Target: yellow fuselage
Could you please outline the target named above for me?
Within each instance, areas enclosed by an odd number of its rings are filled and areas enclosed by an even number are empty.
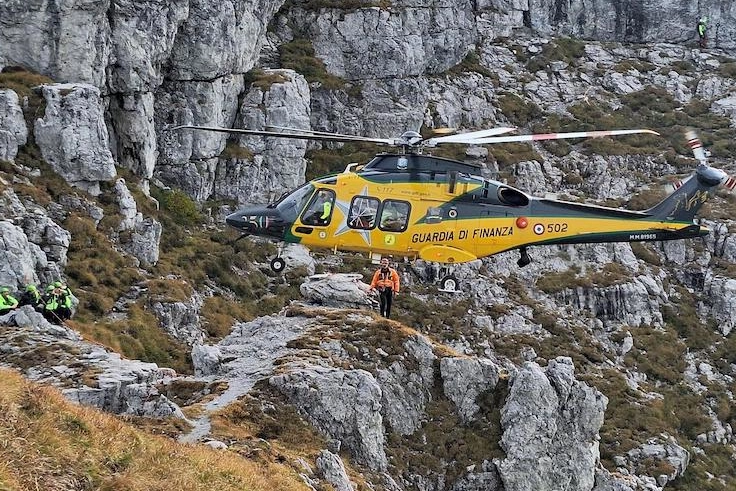
[[[479,180],[461,180],[452,188],[445,182],[376,182],[355,173],[338,174],[329,184],[315,183],[319,189],[330,189],[334,191],[337,203],[329,224],[315,227],[303,224],[299,218],[290,229],[300,243],[312,248],[359,251],[375,255],[394,255],[446,263],[461,263],[519,247],[536,244],[650,240],[657,240],[656,231],[677,231],[693,224],[647,220],[645,215],[607,208],[568,203],[571,207],[583,208],[583,213],[562,213],[555,216],[533,216],[536,197],[524,206],[515,206],[470,202],[459,198],[479,190]],[[407,229],[401,232],[384,231],[377,227],[367,230],[358,230],[347,227],[347,211],[354,196],[369,196],[382,201],[387,199],[408,201],[411,206]],[[442,208],[442,216],[435,220],[427,220],[433,210]],[[308,233],[298,231],[314,228]]]

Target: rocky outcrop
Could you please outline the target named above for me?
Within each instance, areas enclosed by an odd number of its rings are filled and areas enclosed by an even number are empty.
[[[444,393],[455,405],[462,422],[467,423],[474,419],[480,408],[476,402],[477,397],[483,392],[492,391],[495,387],[499,380],[499,367],[489,360],[483,359],[461,358],[443,358],[440,363],[440,372],[442,376]]]
[[[94,1],[78,0],[67,2],[50,0],[38,3],[3,2],[0,7],[0,66],[12,65],[25,67],[36,72],[45,74],[55,80],[88,83],[100,87],[104,86],[106,68],[110,62],[110,27],[108,16],[111,0]]]
[[[68,399],[81,404],[93,406],[114,413],[153,417],[185,417],[180,409],[157,390],[156,385],[175,375],[173,370],[159,368],[156,364],[124,359],[117,353],[111,352],[96,344],[84,342],[79,334],[68,328],[51,324],[30,306],[26,306],[0,317],[0,325],[12,327],[0,330],[0,358],[3,364],[17,367],[30,379],[56,385],[62,388],[62,392]],[[54,360],[53,366],[34,363],[34,356],[46,356]]]
[[[319,58],[325,61],[325,66],[330,73],[348,80],[359,80],[385,78],[405,78],[444,71],[460,62],[477,36],[473,3],[466,0],[458,0],[436,5],[426,5],[424,9],[411,5],[396,5],[395,9],[370,8],[349,10],[337,9],[313,10],[294,8],[288,11],[288,23],[278,21],[276,36],[285,39],[300,37],[310,39]]]
[[[723,9],[723,3],[717,0],[710,0],[693,4],[684,5],[681,9],[673,9],[672,4],[664,0],[653,0],[622,5],[614,0],[596,0],[591,3],[580,0],[561,2],[550,0],[529,0],[529,27],[546,34],[564,35],[579,38],[632,43],[651,43],[659,41],[680,44],[691,42],[694,46],[696,39],[696,23],[701,16],[709,16],[709,34],[711,45],[726,48],[733,48],[735,36],[733,11]]]
[[[451,488],[451,491],[503,491],[503,484],[496,468],[491,462],[484,462],[481,468],[480,472],[470,472],[464,476],[455,481]]]
[[[143,265],[149,267],[155,265],[159,258],[159,246],[162,230],[162,224],[153,218],[143,218],[142,214],[137,211],[137,203],[128,189],[123,179],[117,179],[114,190],[122,218],[118,228],[118,239],[123,250],[134,257]]]
[[[270,378],[269,383],[285,395],[301,414],[319,430],[349,451],[355,461],[377,471],[385,470],[387,466],[387,459],[383,445],[385,437],[381,413],[381,390],[373,375],[363,370],[342,370],[328,367],[304,366]]]
[[[99,89],[91,85],[77,84],[57,84],[43,86],[42,93],[47,105],[43,117],[36,120],[34,126],[35,138],[44,158],[56,172],[68,182],[94,195],[100,194],[99,182],[114,180],[116,173],[109,143],[107,127],[104,120],[103,107]]]
[[[629,481],[637,484],[638,488],[649,489],[663,489],[667,483],[683,475],[690,462],[690,455],[687,450],[678,444],[676,439],[664,434],[659,437],[651,439],[646,443],[627,452],[625,456],[620,456],[615,458],[618,468],[628,474],[628,469],[635,468],[643,462],[654,463],[661,473],[655,476],[644,476],[632,475]]]
[[[162,329],[174,338],[190,346],[201,345],[205,338],[205,333],[202,327],[199,315],[203,302],[202,296],[196,293],[187,302],[176,302],[156,301],[151,303],[150,307],[154,314],[158,319]]]
[[[0,285],[8,286],[20,289],[27,283],[33,282],[38,284],[38,278],[36,271],[45,267],[47,263],[46,255],[37,245],[29,242],[27,237],[21,228],[3,219],[0,223]]]
[[[343,463],[339,456],[327,450],[322,450],[316,460],[316,464],[318,472],[327,482],[331,484],[336,491],[353,491],[355,488],[351,482],[344,467]]]
[[[605,323],[610,321],[623,322],[633,326],[638,326],[643,324],[656,325],[661,325],[663,321],[661,310],[661,306],[666,298],[657,282],[646,276],[636,278],[631,282],[604,288],[585,288],[579,287],[572,290],[565,290],[561,298],[577,308],[586,309]]]
[[[49,283],[62,277],[61,271],[67,260],[67,253],[71,239],[70,234],[50,218],[42,208],[34,205],[27,208],[12,190],[8,189],[0,195],[0,212],[13,220],[0,220],[0,284],[20,289],[27,284]]]
[[[736,325],[736,279],[717,277],[707,279],[705,291],[708,301],[704,306],[710,306],[707,312],[711,317],[717,321],[718,328],[723,336],[728,336]]]
[[[18,147],[24,145],[27,140],[27,128],[17,94],[12,89],[0,89],[0,161],[13,161],[17,155]]]
[[[437,359],[428,340],[422,336],[417,335],[409,338],[403,346],[406,351],[408,359],[402,362],[397,361],[393,363],[386,369],[377,369],[376,378],[380,385],[382,396],[382,413],[386,421],[393,431],[401,435],[409,435],[415,432],[425,419],[426,406],[431,400],[431,391],[434,385],[434,367]]]
[[[592,489],[594,482],[594,473],[599,458],[598,445],[598,431],[601,426],[608,399],[598,391],[575,379],[572,361],[568,358],[560,357],[550,361],[545,370],[533,362],[526,362],[510,380],[509,393],[501,414],[501,423],[503,430],[501,445],[507,456],[497,462],[498,469],[506,491],[538,491],[562,489],[586,491]]]

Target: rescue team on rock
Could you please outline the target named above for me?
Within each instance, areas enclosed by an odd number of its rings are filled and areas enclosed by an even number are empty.
[[[0,316],[6,314],[12,310],[25,305],[29,305],[33,306],[35,310],[43,314],[50,323],[61,324],[72,316],[73,296],[68,286],[60,281],[56,281],[45,288],[43,295],[34,284],[27,285],[22,293],[19,300],[13,295],[8,287],[0,287]]]

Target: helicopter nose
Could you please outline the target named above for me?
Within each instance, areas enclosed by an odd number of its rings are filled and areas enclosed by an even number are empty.
[[[264,208],[246,208],[235,212],[229,215],[225,219],[227,224],[237,229],[243,233],[257,235],[264,235],[278,238],[282,236],[284,231],[284,222],[277,210]]]
[[[250,221],[251,216],[247,214],[243,211],[238,211],[226,216],[225,220],[227,224],[241,231],[246,232],[251,232],[255,225]]]

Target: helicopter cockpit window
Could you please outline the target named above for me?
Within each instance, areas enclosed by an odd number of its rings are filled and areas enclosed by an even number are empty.
[[[335,194],[332,190],[324,189],[320,189],[313,198],[302,216],[302,222],[306,225],[324,226],[330,223],[335,198]]]
[[[356,229],[371,229],[375,227],[376,217],[379,204],[379,200],[375,198],[360,196],[356,196],[352,201],[349,212],[348,227]]]
[[[390,200],[383,201],[379,225],[379,229],[384,231],[399,232],[406,230],[410,211],[410,206],[409,202]]]
[[[276,208],[282,211],[287,210],[291,211],[294,217],[303,209],[308,199],[312,194],[314,190],[314,186],[309,182],[298,189],[290,193],[284,193],[275,203],[268,205],[268,208]]]

